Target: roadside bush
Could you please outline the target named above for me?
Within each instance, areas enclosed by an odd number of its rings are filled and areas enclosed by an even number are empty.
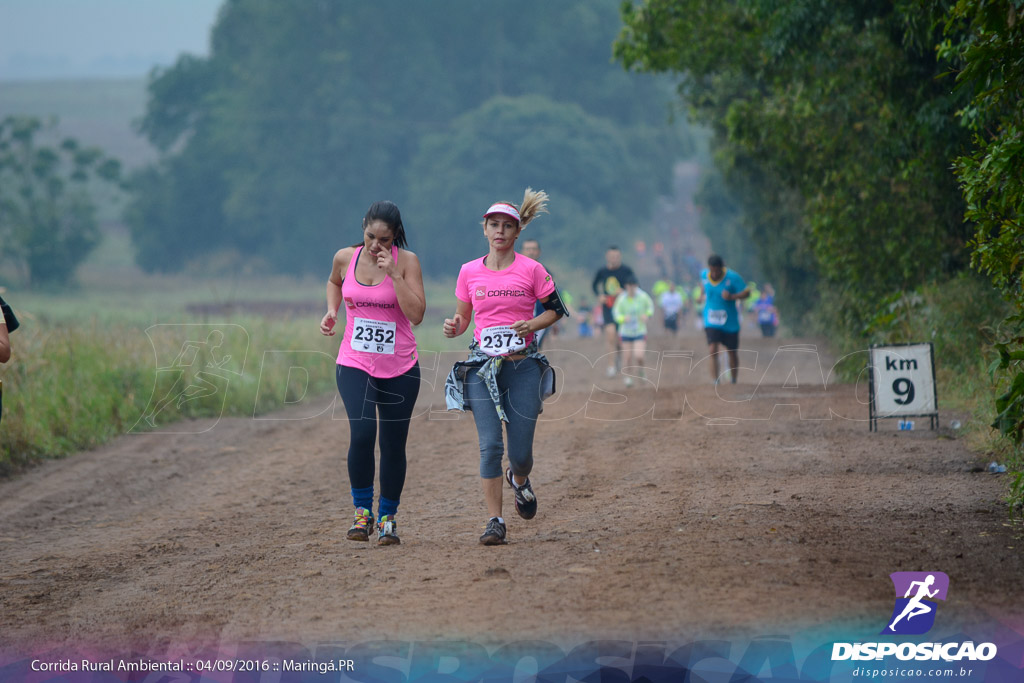
[[[333,357],[337,341],[325,342],[312,324],[286,320],[242,319],[215,325],[174,325],[146,327],[115,323],[50,324],[43,321],[23,326],[14,336],[15,358],[4,370],[4,414],[0,430],[0,474],[41,458],[58,457],[100,445],[122,433],[145,431],[178,419],[218,416],[253,416],[302,400],[304,396],[328,393],[334,386]],[[222,337],[210,336],[215,330],[222,330]]]

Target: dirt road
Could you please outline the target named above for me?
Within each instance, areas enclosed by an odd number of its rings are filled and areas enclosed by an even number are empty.
[[[1010,619],[1024,607],[1024,556],[1000,502],[1006,479],[980,471],[980,464],[950,430],[898,432],[892,420],[873,435],[867,427],[866,386],[825,383],[834,360],[810,340],[764,340],[744,332],[744,370],[737,385],[711,385],[702,336],[653,339],[648,381],[626,390],[621,378],[605,379],[597,341],[555,338],[549,356],[560,369],[561,393],[542,415],[533,478],[541,507],[532,522],[518,519],[505,493],[510,545],[484,548],[477,543],[485,518],[477,470],[476,434],[470,415],[444,414],[441,383],[454,355],[423,353],[424,383],[409,443],[409,472],[400,515],[401,546],[379,547],[344,539],[351,517],[345,462],[347,424],[330,410],[333,395],[259,419],[227,419],[187,423],[172,433],[127,434],[104,448],[51,462],[0,484],[0,624],[5,648],[146,648],[249,640],[356,641],[378,638],[468,638],[479,643],[607,638],[682,640],[713,635],[750,635],[843,622],[879,630],[893,607],[892,571],[943,571],[951,578],[943,617],[962,623]]]

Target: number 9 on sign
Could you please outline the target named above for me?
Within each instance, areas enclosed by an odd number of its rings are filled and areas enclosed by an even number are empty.
[[[894,399],[895,403],[902,405],[906,405],[913,402],[915,395],[914,383],[910,379],[904,378],[898,378],[893,381],[892,386],[893,391],[896,396]]]

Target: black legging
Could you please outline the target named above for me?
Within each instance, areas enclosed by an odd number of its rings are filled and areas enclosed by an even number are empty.
[[[406,445],[410,421],[419,390],[420,370],[417,363],[404,374],[393,378],[374,378],[361,369],[338,365],[336,373],[337,385],[348,416],[351,436],[347,459],[350,482],[354,490],[373,486],[375,465],[375,443],[377,436],[377,418],[378,410],[382,424],[379,437],[381,454],[380,473],[380,496],[396,501],[400,500],[406,474]]]

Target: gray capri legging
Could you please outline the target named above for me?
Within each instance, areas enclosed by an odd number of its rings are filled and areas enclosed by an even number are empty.
[[[529,475],[533,466],[533,442],[538,416],[542,407],[541,392],[542,365],[532,357],[517,361],[503,360],[497,379],[503,407],[507,415],[508,454],[512,473],[523,478]],[[464,393],[467,406],[472,412],[477,427],[480,451],[480,474],[482,478],[489,479],[502,476],[502,457],[505,450],[501,422],[487,388],[477,374],[477,369],[471,369],[466,373]]]

